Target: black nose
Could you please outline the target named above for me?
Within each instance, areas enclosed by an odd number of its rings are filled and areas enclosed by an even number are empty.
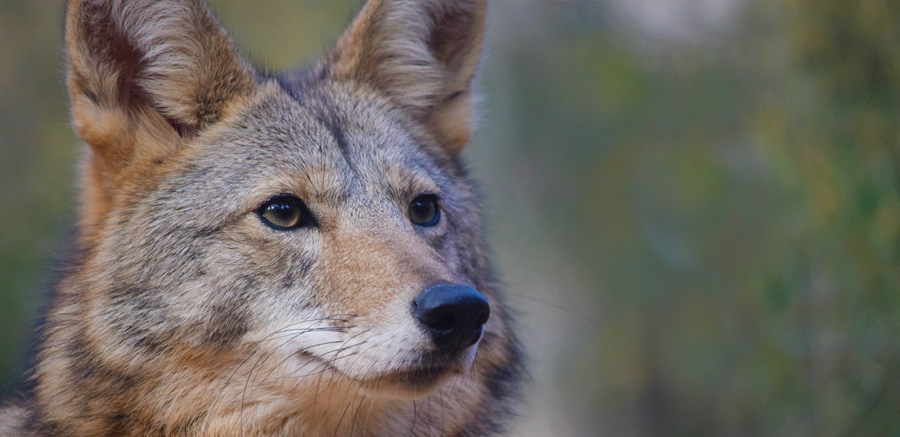
[[[426,329],[437,346],[444,351],[452,351],[461,350],[474,344],[481,338],[483,327],[490,315],[490,307],[485,297],[472,287],[457,285],[442,285],[433,286],[425,290],[413,301],[412,312],[414,316]]]

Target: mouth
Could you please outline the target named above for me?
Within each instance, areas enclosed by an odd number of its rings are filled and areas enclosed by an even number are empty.
[[[322,372],[329,372],[347,379],[358,386],[363,390],[373,395],[389,398],[406,399],[419,398],[431,393],[438,388],[448,379],[454,375],[463,374],[471,365],[472,360],[461,357],[452,360],[440,359],[432,357],[422,357],[423,364],[398,368],[376,373],[369,373],[361,377],[350,374],[338,368],[333,361],[310,354],[304,353],[305,357],[314,361]]]
[[[357,381],[365,391],[378,396],[401,399],[413,399],[420,398],[429,394],[441,387],[452,375],[463,373],[459,366],[443,365],[431,365],[431,366],[407,368],[384,373],[376,376]]]
[[[365,382],[381,385],[382,384],[391,386],[416,387],[426,388],[437,385],[453,373],[457,373],[449,366],[430,366],[417,368],[405,369],[379,376],[373,379],[369,379]]]

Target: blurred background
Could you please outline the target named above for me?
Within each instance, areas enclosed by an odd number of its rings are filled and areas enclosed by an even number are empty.
[[[900,108],[900,2],[885,0],[504,1],[491,0],[487,49],[480,85],[484,99],[480,128],[464,155],[485,190],[491,241],[532,361],[533,378],[516,436],[667,435],[900,435]],[[70,129],[64,80],[61,1],[0,2],[0,394],[20,383],[31,328],[74,213],[74,183],[80,144]],[[273,71],[300,65],[327,50],[361,4],[359,0],[260,1],[210,0],[215,11],[251,60]]]

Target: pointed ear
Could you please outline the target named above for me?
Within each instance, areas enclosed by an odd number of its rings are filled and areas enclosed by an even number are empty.
[[[370,0],[340,40],[331,61],[330,71],[335,78],[363,81],[414,113],[432,131],[451,153],[458,154],[468,141],[471,132],[474,101],[473,82],[482,50],[487,0]]]
[[[68,81],[76,130],[94,152],[89,163],[91,172],[108,176],[137,161],[159,158],[175,151],[182,140],[223,117],[252,91],[256,82],[256,74],[236,52],[226,34],[203,4],[190,0],[69,0],[66,22],[66,42],[68,57]]]

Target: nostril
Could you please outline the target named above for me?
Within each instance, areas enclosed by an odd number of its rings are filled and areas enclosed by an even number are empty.
[[[481,315],[476,322],[476,327],[480,327],[486,324],[489,318],[490,312],[488,311],[483,311]]]
[[[452,311],[446,310],[440,312],[434,320],[433,323],[429,323],[429,326],[434,329],[442,331],[452,330],[456,328],[457,324],[457,317]]]

